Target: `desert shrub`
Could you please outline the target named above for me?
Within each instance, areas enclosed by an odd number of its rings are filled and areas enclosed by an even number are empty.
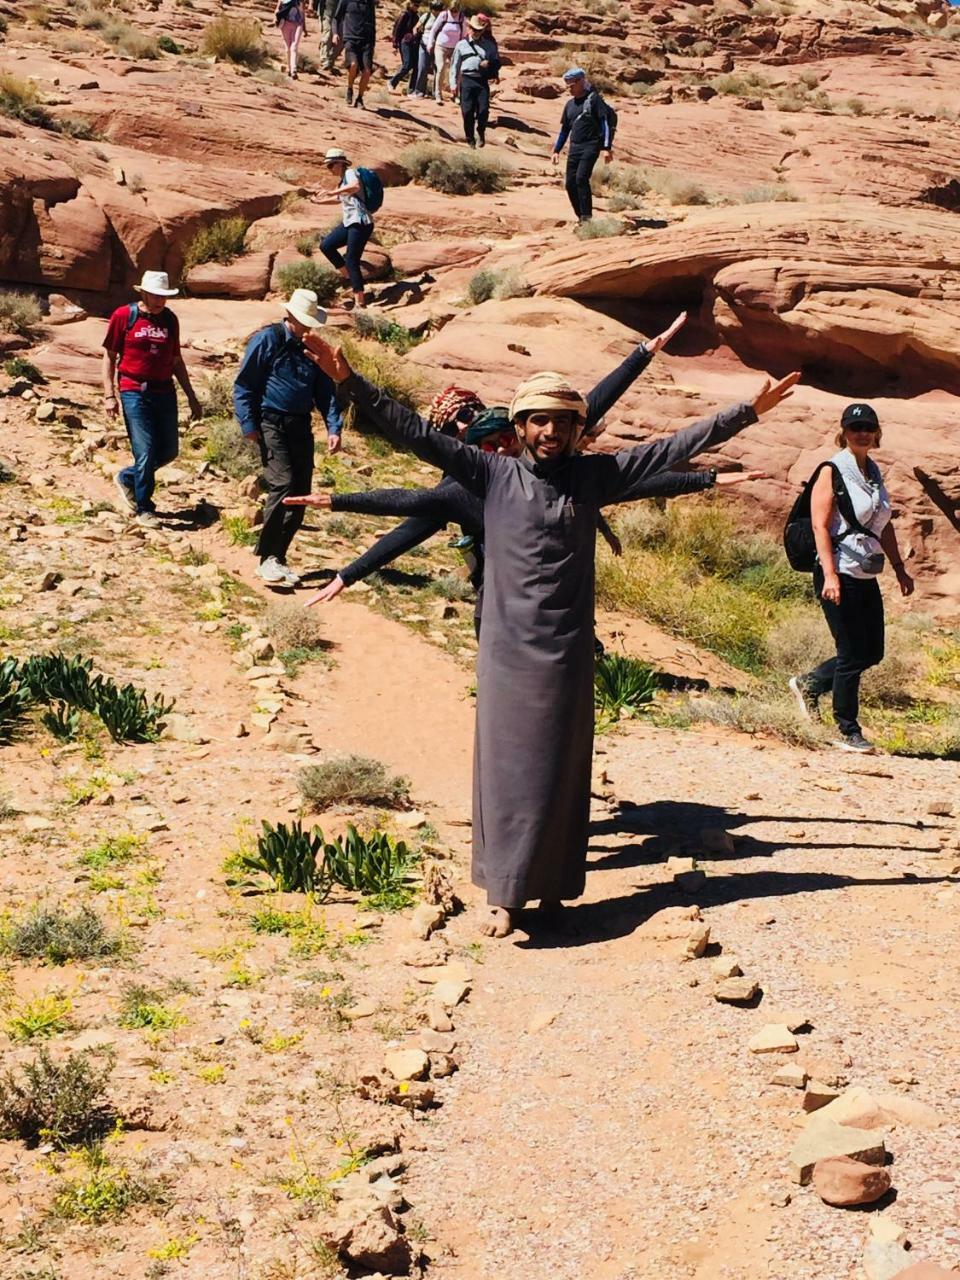
[[[250,474],[259,464],[259,456],[255,445],[243,436],[237,423],[232,418],[213,421],[209,424],[204,455],[207,461],[226,473],[231,478],[239,480]]]
[[[741,694],[733,696],[716,695],[700,698],[690,699],[686,709],[690,722],[716,724],[748,733],[768,733],[796,746],[815,747],[822,744],[823,734],[816,726],[798,716],[792,700]]]
[[[95,870],[102,870],[110,866],[128,862],[142,852],[145,844],[145,836],[126,833],[108,837],[98,843],[85,849],[78,859],[80,865]]]
[[[259,23],[252,19],[237,19],[224,16],[213,20],[203,31],[200,48],[202,54],[254,69],[262,67],[269,57]]]
[[[226,372],[217,372],[209,377],[200,392],[204,417],[232,419],[234,414],[233,391],[234,379]]]
[[[304,259],[285,264],[278,268],[276,275],[279,288],[282,293],[288,296],[296,289],[303,288],[315,291],[319,302],[324,304],[332,300],[336,295],[341,283],[339,275],[329,266],[315,261],[311,258]]]
[[[318,238],[316,233],[312,233],[296,239],[295,246],[298,253],[307,258],[311,257],[318,244]]]
[[[119,52],[137,60],[156,60],[159,56],[159,48],[156,38],[121,19],[109,19],[100,28],[103,38]]]
[[[710,196],[704,187],[694,179],[667,171],[664,171],[651,180],[651,184],[657,190],[674,206],[696,206],[710,204]]]
[[[40,324],[42,315],[40,304],[35,295],[16,291],[0,290],[0,331],[30,337]],[[0,111],[2,111],[2,97],[0,97]]]
[[[23,918],[9,920],[0,931],[0,952],[22,960],[44,961],[57,966],[70,961],[115,956],[121,949],[120,939],[109,931],[100,916],[85,904],[73,913],[57,905],[52,907],[37,906]]]
[[[315,612],[309,611],[298,605],[277,602],[269,606],[263,618],[264,629],[273,641],[275,649],[322,647],[325,645],[321,625]]]
[[[130,1029],[167,1030],[177,1027],[185,1021],[183,1014],[164,1005],[164,994],[161,990],[139,983],[126,984],[122,991],[118,1021],[120,1026]]]
[[[89,118],[81,116],[68,116],[57,117],[56,124],[57,131],[63,135],[78,140],[98,140],[103,136],[95,127],[93,123]]]
[[[738,200],[741,203],[778,202],[795,202],[799,198],[787,187],[775,184],[767,184],[748,189],[739,195]]]
[[[622,235],[626,229],[623,223],[619,219],[608,217],[593,217],[586,221],[580,222],[575,229],[576,236],[581,239],[607,238]]]
[[[25,6],[22,11],[23,17],[32,25],[44,28],[49,28],[52,24],[52,17],[49,10],[45,4],[39,3],[33,3]]]
[[[24,1041],[51,1037],[72,1029],[72,1005],[70,1000],[57,993],[50,993],[24,1001],[12,1008],[3,1028],[13,1041]]]
[[[594,683],[596,709],[607,719],[616,720],[622,716],[636,713],[652,703],[656,689],[656,677],[652,667],[646,663],[627,656],[606,654],[596,663]]]
[[[528,296],[533,292],[517,268],[498,270],[487,268],[481,268],[471,278],[466,287],[465,298],[474,306],[493,298],[500,299]]]
[[[447,194],[460,195],[496,193],[508,189],[509,173],[501,162],[470,150],[444,147],[429,143],[416,143],[401,152],[398,159],[413,180]]]
[[[718,94],[754,98],[760,96],[771,87],[770,82],[756,72],[722,73],[710,80],[710,85]]]
[[[393,808],[403,808],[409,801],[409,780],[402,776],[389,774],[383,763],[375,759],[353,755],[348,755],[305,767],[298,774],[297,783],[302,796],[316,809],[323,810],[337,803],[378,805]]]
[[[405,354],[419,343],[422,339],[400,323],[374,311],[366,310],[355,312],[354,321],[357,332],[362,338],[370,338],[389,347],[400,355]]]
[[[888,624],[885,630],[885,656],[881,663],[865,672],[862,678],[862,697],[864,702],[872,706],[895,708],[909,707],[914,701],[913,694],[923,676],[923,664],[922,657],[913,638],[900,626]]]
[[[639,166],[624,164],[616,162],[609,164],[604,163],[597,167],[595,174],[599,190],[606,192],[613,192],[636,196],[645,195],[650,189],[650,181],[646,170]]]
[[[168,35],[164,33],[157,38],[157,42],[158,48],[162,51],[173,55],[177,55],[181,53],[181,47]]]
[[[35,384],[45,382],[45,378],[39,369],[29,360],[17,355],[6,360],[3,365],[4,372],[9,376],[16,379],[24,379]]]
[[[220,525],[230,545],[235,546],[253,546],[259,536],[244,515],[229,515],[221,512],[220,519]]]
[[[109,1160],[101,1146],[91,1146],[71,1157],[70,1171],[58,1182],[54,1193],[53,1214],[60,1219],[95,1224],[121,1219],[137,1206],[150,1205],[160,1208],[170,1204],[168,1183],[148,1174],[141,1165],[134,1168]]]
[[[110,1126],[113,1114],[105,1092],[113,1061],[97,1063],[89,1052],[76,1053],[61,1060],[54,1060],[46,1048],[40,1048],[36,1057],[22,1066],[19,1073],[9,1069],[0,1076],[0,1134],[7,1138],[18,1138],[32,1146],[44,1141],[59,1148],[100,1135]]]
[[[188,269],[194,266],[213,261],[227,265],[244,252],[244,242],[249,223],[243,217],[232,217],[218,220],[197,232],[184,250],[184,268]]]
[[[641,202],[639,198],[625,193],[617,193],[608,198],[608,208],[610,212],[615,213],[635,210],[641,208]]]
[[[458,601],[462,602],[474,600],[476,594],[474,586],[468,579],[457,573],[445,573],[431,583],[429,590],[443,599],[449,601]]]

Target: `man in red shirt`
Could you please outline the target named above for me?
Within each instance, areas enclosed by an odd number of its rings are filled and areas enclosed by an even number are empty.
[[[187,398],[192,418],[200,417],[203,410],[190,382],[180,349],[178,320],[166,303],[180,291],[170,288],[167,272],[146,271],[136,289],[140,296],[136,303],[120,307],[112,314],[103,344],[102,377],[107,412],[115,417],[119,413],[116,387],[134,457],[134,466],[122,469],[114,479],[125,503],[141,523],[149,526],[158,524],[153,498],[156,470],[178,457],[177,402],[174,379],[179,382]]]

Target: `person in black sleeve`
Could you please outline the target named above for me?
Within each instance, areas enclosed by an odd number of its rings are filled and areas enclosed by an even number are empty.
[[[392,35],[392,45],[401,58],[401,67],[389,80],[391,89],[396,89],[402,80],[407,79],[412,83],[417,67],[420,39],[417,29],[420,17],[418,9],[419,0],[407,0],[406,5],[394,24]]]
[[[499,50],[491,30],[491,20],[486,14],[480,13],[468,19],[468,35],[456,45],[453,56],[451,76],[457,85],[466,141],[471,148],[484,146],[489,113],[490,95],[490,82],[498,79],[500,67]]]
[[[558,164],[561,151],[569,138],[565,185],[572,207],[580,223],[590,220],[593,212],[592,205],[591,176],[601,152],[608,164],[612,158],[614,125],[611,113],[598,91],[591,86],[583,68],[570,68],[563,76],[570,95],[563,112],[560,129],[551,158],[554,165]]]
[[[364,94],[372,74],[376,33],[376,17],[374,0],[339,0],[333,16],[335,31],[333,40],[335,47],[343,49],[348,75],[348,86],[346,92],[346,101],[348,106],[364,107]],[[354,85],[359,71],[359,84],[354,98]]]

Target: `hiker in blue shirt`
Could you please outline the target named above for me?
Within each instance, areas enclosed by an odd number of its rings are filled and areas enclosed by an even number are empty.
[[[314,451],[311,416],[315,407],[326,420],[329,453],[336,453],[341,447],[342,419],[331,380],[307,357],[301,340],[308,330],[324,325],[326,318],[314,291],[298,288],[284,306],[284,320],[261,329],[249,340],[233,389],[234,409],[244,437],[259,444],[267,494],[263,523],[256,549],[260,562],[256,574],[271,586],[296,587],[301,579],[286,564],[287,551],[303,519],[303,508],[284,507],[282,498],[311,492]]]

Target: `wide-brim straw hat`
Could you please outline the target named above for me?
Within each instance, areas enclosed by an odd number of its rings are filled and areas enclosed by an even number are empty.
[[[327,316],[323,308],[319,306],[318,296],[313,290],[303,289],[296,289],[284,305],[284,311],[300,323],[309,328],[314,328],[322,326],[326,323]]]
[[[332,163],[348,163],[348,158],[346,153],[340,148],[331,148],[326,151],[324,158],[324,163],[328,165]]]
[[[174,297],[179,295],[179,289],[170,287],[168,272],[159,271],[144,271],[143,275],[139,284],[134,286],[135,291],[165,297]]]
[[[486,14],[480,13],[469,18],[467,24],[471,30],[481,32],[489,30],[491,26],[491,19]]]

